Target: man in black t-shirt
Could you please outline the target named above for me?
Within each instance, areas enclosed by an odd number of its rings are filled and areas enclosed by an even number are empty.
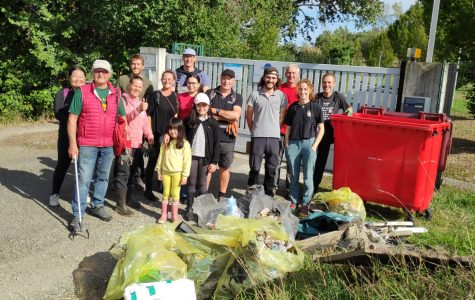
[[[235,142],[237,137],[243,100],[242,96],[232,89],[235,82],[235,72],[229,69],[225,69],[221,74],[220,79],[220,86],[207,92],[211,102],[211,111],[214,117],[219,122],[220,138],[220,160],[218,164],[219,168],[219,191],[218,200],[220,201],[227,197],[227,189],[230,178],[230,168],[233,161]],[[211,178],[211,172],[208,176],[208,185]]]
[[[317,193],[322,179],[324,170],[326,165],[331,144],[334,142],[333,129],[329,118],[331,114],[336,114],[341,110],[346,113],[350,114],[352,113],[352,109],[346,101],[345,97],[341,94],[337,92],[334,92],[335,82],[335,76],[331,73],[325,73],[322,78],[322,86],[323,92],[316,94],[315,99],[321,107],[323,116],[325,132],[322,140],[317,150],[317,159],[314,174],[314,188]]]

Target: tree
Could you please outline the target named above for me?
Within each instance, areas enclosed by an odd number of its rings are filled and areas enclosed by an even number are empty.
[[[460,57],[462,61],[471,61],[475,60],[475,2],[472,0],[441,0],[440,4],[434,52],[434,61],[443,61],[456,62],[459,55],[459,49],[461,49]],[[420,0],[424,9],[424,15],[427,33],[429,29],[432,11],[432,0]]]
[[[406,13],[400,15],[398,19],[388,27],[387,34],[391,42],[391,44],[395,54],[400,61],[406,58],[407,48],[421,48],[424,57],[425,55],[427,47],[428,36],[426,32],[426,28],[424,22],[424,13],[423,6],[419,3],[417,3],[411,7]]]
[[[370,66],[393,67],[396,59],[391,46],[391,42],[387,36],[386,31],[382,31],[382,32],[370,41],[368,55],[366,59],[366,63]]]
[[[8,112],[19,113],[26,117],[34,117],[51,112],[52,99],[60,84],[59,76],[72,63],[80,63],[88,68],[94,59],[103,58],[111,61],[116,75],[128,70],[128,58],[142,46],[165,47],[169,49],[174,41],[205,45],[206,55],[263,59],[282,59],[290,56],[289,49],[280,45],[283,37],[292,38],[299,32],[308,33],[319,23],[351,18],[363,23],[372,21],[381,8],[381,0],[342,0],[328,1],[306,0],[163,0],[150,1],[128,0],[108,0],[99,2],[94,0],[70,1],[23,0],[19,1],[3,1],[0,5],[0,54],[2,58],[0,65],[0,116]],[[316,14],[301,19],[298,14],[304,6],[309,8]],[[304,24],[314,24],[310,28]]]
[[[315,44],[320,50],[322,61],[319,63],[344,64],[348,65],[351,64],[357,64],[361,57],[361,47],[355,43],[356,38],[356,34],[352,33],[346,28],[337,28],[334,32],[325,31],[317,37]]]

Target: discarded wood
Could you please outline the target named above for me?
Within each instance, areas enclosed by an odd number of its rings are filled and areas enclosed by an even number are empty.
[[[345,264],[349,263],[355,265],[372,265],[376,260],[384,264],[393,264],[400,265],[400,259],[404,260],[406,264],[414,266],[424,264],[431,269],[439,265],[444,265],[452,267],[461,266],[465,268],[475,268],[475,258],[472,256],[452,256],[442,253],[420,249],[413,249],[402,246],[380,245],[370,245],[361,249],[357,249],[349,252],[332,255],[323,256],[319,255],[313,255],[313,260],[325,263],[340,264]]]
[[[346,230],[339,230],[335,231],[305,239],[297,241],[296,243],[303,251],[310,252],[314,250],[331,247],[335,246],[342,237],[345,231]]]

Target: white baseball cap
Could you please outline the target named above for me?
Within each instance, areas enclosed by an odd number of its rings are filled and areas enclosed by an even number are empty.
[[[194,100],[194,104],[196,105],[200,103],[205,103],[209,105],[210,105],[210,100],[208,96],[204,93],[199,93],[195,96]]]
[[[112,73],[112,69],[111,65],[108,61],[104,60],[95,60],[92,66],[92,70],[98,69],[102,69],[106,70],[110,73]]]

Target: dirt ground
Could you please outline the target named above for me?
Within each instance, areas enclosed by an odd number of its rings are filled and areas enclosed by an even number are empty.
[[[1,147],[0,164],[0,227],[2,231],[0,235],[0,299],[102,299],[110,275],[115,265],[115,261],[107,251],[123,232],[132,230],[144,224],[151,224],[159,214],[158,203],[146,201],[141,192],[136,191],[136,197],[143,203],[143,208],[131,217],[122,217],[113,211],[114,203],[109,193],[106,198],[106,208],[114,216],[111,222],[105,222],[88,215],[86,218],[91,238],[77,237],[72,241],[68,236],[69,232],[67,226],[72,217],[70,202],[74,179],[72,165],[67,175],[60,194],[60,208],[50,208],[48,204],[56,158],[56,137],[57,123],[45,123],[34,125],[0,128],[0,143]],[[230,190],[236,196],[242,195],[247,179],[247,156],[240,154],[236,154]],[[216,181],[214,179],[209,191],[216,193]]]

